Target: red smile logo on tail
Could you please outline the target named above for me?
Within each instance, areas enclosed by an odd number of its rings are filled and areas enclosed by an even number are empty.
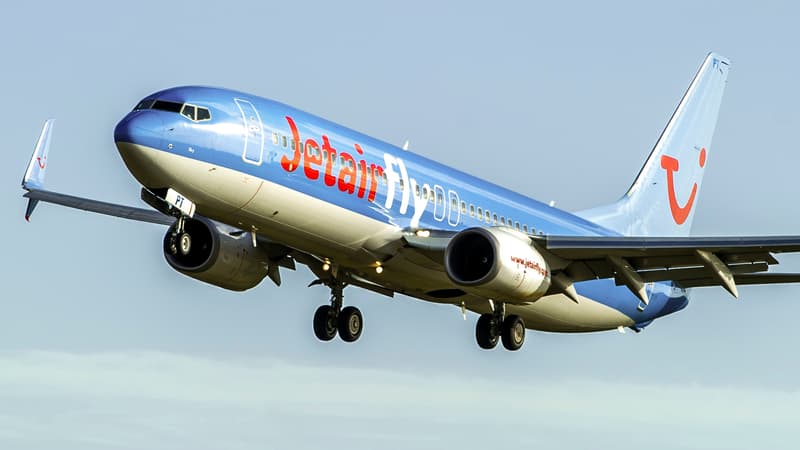
[[[694,183],[688,200],[685,205],[680,206],[678,202],[675,190],[674,177],[674,173],[679,170],[679,161],[672,157],[666,155],[662,155],[661,160],[661,167],[667,171],[667,180],[668,196],[671,212],[676,224],[681,225],[686,221],[691,211],[697,192],[697,183]],[[706,152],[705,148],[701,148],[699,155],[699,166],[703,168],[706,161]]]

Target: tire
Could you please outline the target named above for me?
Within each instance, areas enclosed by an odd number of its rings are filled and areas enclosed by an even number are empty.
[[[184,231],[179,237],[178,241],[178,246],[180,251],[182,255],[186,256],[191,252],[192,246],[192,239],[190,234]]]
[[[341,339],[346,342],[354,342],[359,338],[363,330],[363,318],[359,309],[353,306],[349,306],[342,309],[338,318],[338,331]]]
[[[313,322],[313,327],[314,333],[319,340],[324,341],[330,341],[336,336],[337,330],[335,319],[331,315],[331,305],[322,305],[315,311]]]
[[[476,326],[476,340],[479,346],[483,349],[489,350],[495,348],[498,341],[498,337],[496,333],[492,314],[482,314],[478,319]]]
[[[520,349],[524,343],[525,339],[525,326],[521,317],[517,315],[509,315],[504,320],[501,333],[503,346],[508,350],[512,351],[516,351]]]

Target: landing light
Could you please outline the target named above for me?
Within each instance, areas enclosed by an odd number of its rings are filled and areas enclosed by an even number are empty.
[[[330,263],[326,261],[322,266],[322,270],[327,272],[328,271],[330,270]]]
[[[415,234],[419,237],[423,238],[427,238],[430,237],[430,231],[428,230],[417,230]]]
[[[383,267],[381,266],[377,266],[375,269],[375,270],[377,274],[381,274],[383,271]]]

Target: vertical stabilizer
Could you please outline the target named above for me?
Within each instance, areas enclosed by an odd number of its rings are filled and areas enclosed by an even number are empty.
[[[689,236],[703,177],[711,151],[711,144],[730,65],[728,59],[711,52],[705,59],[635,180],[624,196],[614,204],[599,207],[577,213],[582,217],[629,236]]]

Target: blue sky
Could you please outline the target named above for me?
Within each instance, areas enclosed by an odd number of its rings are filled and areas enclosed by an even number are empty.
[[[480,352],[474,341],[474,315],[464,322],[458,309],[400,297],[391,300],[349,288],[345,298],[365,313],[365,332],[358,344],[318,343],[311,332],[312,311],[328,298],[324,288],[305,288],[313,276],[304,269],[285,274],[280,290],[267,282],[241,295],[198,283],[171,270],[161,257],[162,228],[43,205],[26,224],[19,182],[43,120],[56,117],[47,188],[138,206],[138,186],[119,159],[111,137],[115,123],[147,93],[179,84],[205,84],[231,87],[282,101],[391,142],[410,140],[412,150],[572,211],[614,200],[628,187],[705,54],[713,49],[731,59],[732,67],[694,224],[695,235],[799,233],[796,130],[800,124],[796,23],[799,9],[790,2],[681,2],[404,2],[386,6],[376,2],[86,2],[13,4],[1,15],[3,107],[0,112],[5,141],[0,172],[5,255],[0,315],[0,447],[22,449],[318,448],[321,444],[355,448],[478,448],[515,443],[546,448],[794,448],[800,393],[796,352],[800,286],[743,287],[738,302],[721,289],[697,290],[688,310],[660,320],[640,334],[562,335],[530,332],[522,352]],[[800,271],[800,257],[783,256],[780,271]]]

